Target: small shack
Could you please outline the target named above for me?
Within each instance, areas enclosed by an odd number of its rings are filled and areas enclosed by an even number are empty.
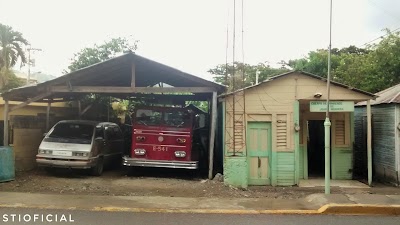
[[[224,183],[231,185],[245,187],[249,185],[266,185],[281,186],[298,185],[300,179],[323,178],[324,174],[324,125],[327,93],[326,79],[306,72],[294,71],[272,77],[258,84],[230,93],[219,96],[223,111],[223,121],[224,175]],[[354,108],[354,104],[374,98],[373,94],[335,82],[331,82],[330,98],[331,138],[331,179],[353,179]]]
[[[398,85],[391,87],[375,94],[379,96],[376,100],[371,101],[372,121],[372,126],[373,130],[372,134],[373,152],[373,174],[375,179],[385,182],[389,182],[400,186],[400,100],[400,83]],[[367,162],[367,149],[365,143],[367,130],[366,119],[367,113],[366,106],[366,102],[362,102],[357,105],[355,111],[355,128],[356,132],[355,141],[355,153],[359,167],[355,168],[355,172],[359,177],[363,178],[367,177],[365,173]]]

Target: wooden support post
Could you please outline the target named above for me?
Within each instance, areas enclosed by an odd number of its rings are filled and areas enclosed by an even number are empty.
[[[4,146],[8,146],[9,144],[9,128],[8,130],[9,124],[9,101],[7,100],[5,100],[4,111],[4,129],[3,144]]]
[[[132,88],[136,87],[136,85],[135,80],[136,82],[135,66],[134,62],[132,62],[131,69],[131,86]]]
[[[50,115],[51,103],[52,102],[48,101],[46,115],[46,132],[48,132],[50,128],[49,125],[50,127]]]
[[[294,138],[295,144],[294,142],[295,148],[295,184],[297,185],[299,184],[300,170],[300,160],[303,160],[301,159],[300,158],[300,147],[299,143],[300,137],[300,112],[300,105],[298,100],[295,100],[294,107]]]
[[[81,102],[82,101],[78,100],[78,118],[81,119],[82,111],[81,106]]]
[[[372,183],[372,124],[371,107],[370,100],[368,100],[367,103],[367,148],[368,174],[368,183],[370,187]]]
[[[209,172],[208,177],[210,180],[213,179],[213,170],[214,154],[215,134],[216,129],[217,113],[217,92],[213,92],[211,103],[212,104],[211,111],[210,131],[209,146]]]

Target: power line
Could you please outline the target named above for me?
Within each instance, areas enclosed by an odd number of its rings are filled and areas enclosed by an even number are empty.
[[[242,5],[241,14],[241,21],[242,37],[242,78],[243,86],[244,88],[245,74],[245,62],[244,45],[244,0],[241,0]]]
[[[232,50],[233,56],[232,54],[232,59],[233,69],[232,67],[233,73],[233,89],[237,88],[236,87],[235,76],[235,53],[236,35],[236,0],[233,0],[233,37]]]
[[[386,34],[381,36],[380,36],[372,40],[367,42],[365,44],[358,46],[361,47],[362,47],[374,42],[385,37],[389,35],[389,33]],[[397,28],[393,30],[391,30],[391,32],[395,32],[400,30],[400,27]]]
[[[229,87],[228,78],[228,57],[229,41],[229,5],[228,3],[227,12],[227,18],[226,35],[226,50],[225,54],[226,52],[225,63],[226,61],[225,68],[225,85],[228,85]]]

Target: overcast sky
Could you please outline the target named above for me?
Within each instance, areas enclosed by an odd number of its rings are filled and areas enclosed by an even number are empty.
[[[108,40],[113,37],[127,37],[131,35],[139,41],[138,54],[210,80],[207,70],[221,63],[225,63],[226,51],[226,28],[229,23],[229,60],[232,61],[233,0],[100,0],[0,0],[0,23],[12,26],[16,30],[22,32],[25,38],[29,40],[33,48],[40,48],[44,51],[35,54],[36,66],[32,70],[59,76],[67,68],[74,53],[85,47]],[[329,41],[329,0],[244,0],[244,48],[245,62],[254,64],[267,61],[273,65],[278,61],[304,57],[309,51],[321,48],[327,48]],[[333,0],[333,30],[332,41],[333,47],[344,47],[350,45],[360,46],[384,34],[383,28],[395,29],[400,27],[400,0]],[[241,18],[241,0],[237,0],[236,32],[236,58],[242,61]]]

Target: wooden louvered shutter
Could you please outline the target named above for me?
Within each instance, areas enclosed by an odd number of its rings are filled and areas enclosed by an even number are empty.
[[[335,127],[335,144],[338,145],[345,145],[345,120],[336,120]]]
[[[276,143],[278,149],[285,149],[288,147],[287,138],[287,126],[286,115],[278,115],[278,119],[276,124],[277,128],[277,132],[276,137],[277,138]]]

